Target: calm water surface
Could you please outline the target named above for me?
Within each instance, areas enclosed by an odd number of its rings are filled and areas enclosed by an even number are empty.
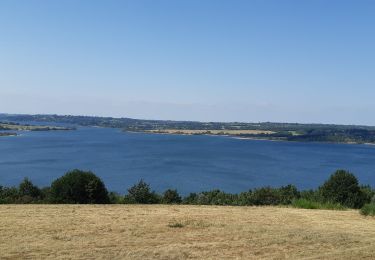
[[[355,173],[362,183],[375,186],[375,146],[319,143],[302,143],[243,140],[226,137],[161,135],[134,133],[124,133],[117,129],[97,128],[80,128],[74,131],[24,132],[19,137],[0,137],[0,185],[17,185],[24,177],[28,177],[35,183],[42,186],[47,185],[67,171],[76,168],[93,171],[104,180],[109,190],[124,193],[127,188],[142,178],[157,191],[162,191],[168,188],[177,188],[182,194],[217,188],[229,192],[238,192],[261,186],[278,186],[292,183],[303,189],[317,187],[337,168],[347,169]]]

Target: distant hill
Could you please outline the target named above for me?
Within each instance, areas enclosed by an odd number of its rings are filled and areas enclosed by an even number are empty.
[[[23,122],[29,122],[33,121],[38,122],[50,122],[70,124],[85,126],[90,126],[120,128],[125,131],[172,134],[189,134],[200,135],[204,134],[217,135],[226,135],[244,138],[275,140],[291,141],[318,142],[357,143],[364,143],[375,144],[375,126],[347,125],[321,124],[276,123],[272,122],[253,123],[235,122],[208,122],[186,121],[154,120],[147,120],[127,118],[100,117],[86,116],[56,115],[22,115],[0,114],[0,121]]]

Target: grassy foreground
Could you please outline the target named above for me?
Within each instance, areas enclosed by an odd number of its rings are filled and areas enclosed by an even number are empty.
[[[363,258],[375,258],[375,218],[365,217],[352,210],[344,211],[316,210],[270,207],[231,207],[209,206],[139,205],[0,205],[0,259],[28,258],[85,259],[184,259],[188,258],[211,259],[225,258],[310,259],[332,258],[336,259]]]

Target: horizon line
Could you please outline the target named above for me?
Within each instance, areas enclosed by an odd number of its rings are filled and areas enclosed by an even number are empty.
[[[355,124],[347,124],[325,123],[318,123],[304,122],[306,123],[298,122],[280,122],[264,121],[254,122],[247,121],[249,122],[241,121],[211,121],[189,120],[181,120],[159,119],[153,119],[137,118],[125,117],[103,116],[94,115],[72,114],[59,114],[51,113],[53,114],[43,113],[32,114],[22,113],[6,113],[0,112],[0,115],[19,116],[57,116],[64,117],[62,116],[79,117],[90,117],[99,118],[122,119],[138,120],[147,121],[154,121],[177,122],[181,122],[204,123],[222,123],[229,124],[233,123],[250,124],[264,124],[268,123],[275,124],[283,124],[306,125],[318,125],[345,126],[368,127],[375,127],[375,125]]]

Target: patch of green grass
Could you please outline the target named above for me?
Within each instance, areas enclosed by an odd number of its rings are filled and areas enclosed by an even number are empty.
[[[341,204],[328,202],[318,202],[305,199],[297,199],[292,202],[292,206],[296,208],[311,209],[319,209],[338,210],[346,210],[346,207],[342,206]]]
[[[180,221],[173,221],[168,224],[168,227],[173,228],[181,228],[185,227],[198,228],[207,228],[213,225],[209,223],[201,220],[197,220],[187,219],[188,220]]]
[[[368,216],[375,216],[375,203],[369,203],[371,204],[366,204],[360,209],[360,213],[363,215]]]
[[[201,220],[187,220],[184,222],[186,226],[189,226],[199,228],[206,228],[212,226],[212,224],[206,222]]]
[[[183,228],[185,225],[183,223],[179,222],[176,222],[168,224],[168,227],[173,228]]]

